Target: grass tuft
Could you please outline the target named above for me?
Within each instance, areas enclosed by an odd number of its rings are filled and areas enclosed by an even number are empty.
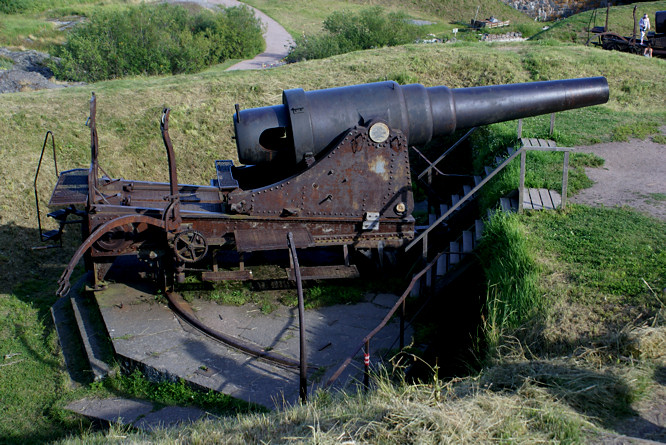
[[[514,328],[530,320],[543,305],[538,290],[539,268],[533,257],[533,248],[530,243],[528,234],[516,215],[496,212],[485,227],[479,254],[491,290],[490,297],[487,303],[487,317],[494,325],[493,329],[501,331],[505,328]]]

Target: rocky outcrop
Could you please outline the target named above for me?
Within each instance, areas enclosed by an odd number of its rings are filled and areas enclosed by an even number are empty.
[[[74,84],[62,82],[56,82],[53,76],[53,72],[47,67],[47,60],[51,57],[47,54],[33,50],[23,51],[12,51],[5,48],[0,48],[0,56],[6,59],[10,59],[13,64],[9,69],[0,69],[0,93],[7,93],[29,91],[41,89],[58,88],[74,85]]]

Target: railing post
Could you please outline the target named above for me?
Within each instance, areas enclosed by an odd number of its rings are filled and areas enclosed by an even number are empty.
[[[299,319],[300,353],[300,367],[299,390],[299,395],[302,403],[307,403],[307,364],[306,360],[307,354],[305,338],[304,304],[301,274],[292,232],[288,232],[287,237],[287,242],[290,254],[290,259],[293,260],[293,267],[297,288],[298,301]]]
[[[552,136],[554,132],[555,117],[555,113],[551,113],[550,120],[550,126],[549,135]]]
[[[564,151],[563,171],[562,194],[561,207],[563,211],[566,207],[567,196],[568,180],[569,158],[569,151]]]
[[[403,350],[405,346],[404,337],[405,329],[406,307],[406,300],[403,299],[402,304],[402,309],[400,315],[400,350]]]
[[[518,139],[522,138],[522,130],[523,122],[522,118],[518,120],[517,133],[517,137]]]
[[[370,364],[370,358],[369,339],[368,339],[365,344],[364,357],[364,387],[366,391],[368,390],[369,386]]]
[[[428,261],[428,234],[426,233],[422,240],[423,244],[422,249],[422,259],[426,265]],[[426,276],[421,278],[419,281],[419,285],[420,289],[424,294],[429,284],[427,277],[427,272]]]
[[[525,180],[526,158],[526,149],[521,147],[520,162],[520,177],[518,203],[518,213],[523,213],[523,207],[525,188]]]

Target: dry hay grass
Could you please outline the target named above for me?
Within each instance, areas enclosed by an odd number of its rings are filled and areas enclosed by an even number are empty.
[[[657,360],[666,358],[666,326],[653,327],[649,326],[642,326],[634,329],[628,332],[624,340],[623,348],[626,354],[637,359],[646,359]]]
[[[577,439],[584,428],[591,429],[594,425],[584,419],[572,409],[560,403],[543,389],[533,385],[528,385],[515,392],[498,392],[481,388],[475,380],[466,380],[443,386],[439,384],[394,384],[381,377],[376,388],[366,395],[341,394],[330,401],[330,395],[323,394],[307,405],[297,406],[279,412],[203,421],[178,431],[159,431],[149,436],[143,433],[127,436],[121,431],[121,435],[133,442],[220,444],[270,443],[362,444],[371,443],[396,444],[412,443],[429,444],[475,444],[517,440],[527,443],[548,443],[564,439]],[[120,435],[113,428],[103,440]],[[84,443],[96,443],[95,437],[83,437]]]

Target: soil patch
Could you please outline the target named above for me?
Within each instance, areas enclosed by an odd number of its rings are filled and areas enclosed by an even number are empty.
[[[606,160],[602,168],[586,168],[586,175],[596,183],[591,187],[584,190],[570,199],[571,202],[597,206],[613,207],[618,206],[627,206],[665,221],[666,218],[666,145],[656,143],[648,139],[643,141],[639,140],[632,140],[628,142],[614,142],[574,148],[578,152],[594,153]],[[662,133],[666,132],[666,127],[662,127]]]

